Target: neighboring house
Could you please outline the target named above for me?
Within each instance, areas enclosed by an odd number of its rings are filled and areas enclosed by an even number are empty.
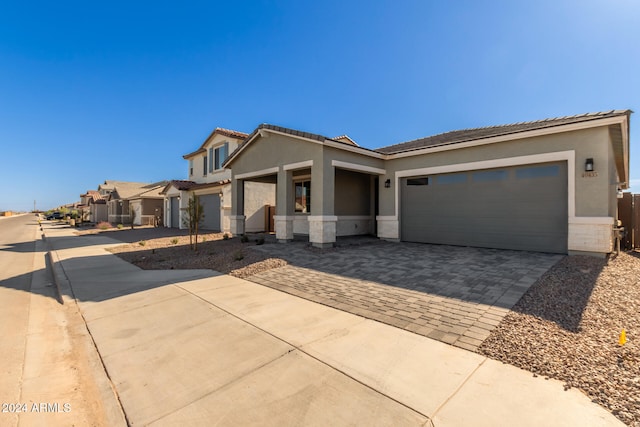
[[[89,190],[84,194],[80,195],[83,215],[83,219],[95,223],[103,222],[108,220],[107,202],[104,196],[99,191],[93,190]]]
[[[240,132],[216,127],[197,150],[182,157],[189,162],[188,180],[176,180],[169,182],[162,192],[165,197],[164,212],[165,227],[188,228],[185,221],[189,198],[196,194],[204,211],[204,217],[200,225],[201,229],[230,232],[230,216],[231,208],[230,185],[231,171],[222,166],[228,155],[249,135]],[[275,184],[271,182],[251,182],[244,188],[245,196],[245,210],[247,217],[245,231],[250,232],[269,231],[269,206],[275,206]]]
[[[154,225],[157,223],[162,224],[162,215],[163,197],[160,193],[167,183],[167,181],[163,181],[155,183],[141,183],[118,181],[105,181],[105,185],[98,188],[109,192],[107,201],[108,221],[114,224],[131,224],[132,220],[131,216],[133,212],[133,225]]]
[[[226,160],[224,167],[231,169],[231,233],[241,234],[247,231],[246,188],[250,183],[276,183],[275,233],[279,241],[290,241],[295,234],[307,234],[313,246],[324,247],[332,245],[338,236],[370,233],[389,240],[574,254],[605,254],[612,251],[614,228],[617,221],[617,193],[629,186],[629,128],[630,110],[618,110],[500,126],[455,131],[372,150],[359,147],[349,139],[337,139],[266,124],[260,125]]]

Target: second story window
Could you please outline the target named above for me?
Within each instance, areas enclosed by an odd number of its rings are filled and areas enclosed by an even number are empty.
[[[194,170],[194,164],[193,159],[190,159],[189,162],[189,175],[192,176],[193,176]]]
[[[222,169],[222,165],[227,158],[228,156],[228,143],[224,143],[223,145],[216,148],[215,149],[215,169],[217,170]]]
[[[203,176],[205,176],[207,175],[208,159],[206,155],[203,158]]]

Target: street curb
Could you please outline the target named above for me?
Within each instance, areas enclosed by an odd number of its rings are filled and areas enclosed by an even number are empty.
[[[93,374],[93,378],[101,396],[102,396],[101,402],[108,420],[108,425],[119,426],[129,426],[130,424],[127,417],[114,384],[110,377],[95,341],[89,329],[85,318],[77,302],[71,286],[71,283],[65,272],[56,250],[52,249],[50,244],[47,241],[47,257],[50,263],[53,278],[58,295],[58,300],[63,306],[66,303],[75,310],[80,317],[88,340],[86,344],[92,348],[93,355],[88,362],[94,371],[100,372],[97,374]],[[46,241],[46,233],[41,229],[42,235],[42,239]]]
[[[47,254],[50,264],[52,270],[53,280],[56,286],[57,294],[57,298],[60,304],[70,303],[73,299],[70,283],[64,271],[58,258],[57,253],[54,256],[54,251],[49,250]]]

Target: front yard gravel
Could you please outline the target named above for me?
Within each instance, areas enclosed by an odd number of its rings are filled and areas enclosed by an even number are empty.
[[[287,262],[281,259],[269,257],[262,252],[251,250],[250,246],[257,245],[256,241],[259,237],[253,236],[250,241],[244,243],[238,238],[225,240],[222,233],[210,233],[206,232],[199,235],[198,249],[194,251],[190,248],[188,235],[154,238],[134,242],[111,248],[109,251],[121,258],[143,269],[210,269],[237,277],[244,278],[274,268],[285,266]],[[120,233],[124,236],[124,232],[110,233],[116,239]]]
[[[640,252],[631,252],[613,256],[608,261],[591,257],[577,256],[566,257],[552,268],[531,287],[478,349],[479,353],[530,371],[537,375],[564,381],[566,388],[575,387],[587,394],[591,399],[609,410],[628,426],[640,426],[640,287]],[[621,347],[618,340],[622,329],[626,329],[627,343]]]

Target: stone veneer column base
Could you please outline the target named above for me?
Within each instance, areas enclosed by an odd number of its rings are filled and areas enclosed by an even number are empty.
[[[614,244],[613,229],[614,219],[611,217],[574,217],[569,219],[568,230],[568,250],[570,254],[588,253],[595,254],[606,254],[612,252]]]
[[[275,231],[278,242],[285,243],[292,240],[294,236],[293,231],[293,226],[294,216],[274,215],[274,221]]]
[[[309,240],[314,247],[325,248],[332,247],[336,241],[337,220],[338,220],[337,216],[332,216],[312,215],[308,217],[309,225]]]
[[[397,242],[400,241],[399,225],[399,221],[397,217],[393,216],[376,216],[377,226],[377,236],[381,239],[383,239]]]
[[[245,232],[245,215],[229,215],[230,223],[230,227],[232,235],[237,236],[243,235]]]

